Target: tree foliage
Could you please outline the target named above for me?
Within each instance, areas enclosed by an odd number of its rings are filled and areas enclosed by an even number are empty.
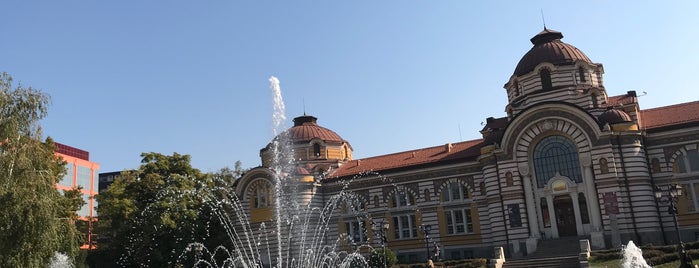
[[[219,174],[204,174],[190,165],[190,156],[176,153],[170,156],[152,152],[142,154],[141,166],[135,171],[125,171],[108,189],[98,196],[100,220],[103,230],[111,239],[111,244],[103,248],[103,255],[107,255],[106,250],[115,254],[110,258],[119,265],[133,267],[169,267],[179,260],[183,252],[190,243],[199,242],[212,248],[225,243],[226,234],[221,228],[206,202],[215,187],[228,184],[213,177],[222,178],[231,174],[223,172]]]
[[[378,268],[391,267],[397,262],[397,258],[393,251],[387,248],[383,249],[384,248],[375,248],[371,253],[369,257],[369,263],[370,267],[374,268]]]
[[[65,173],[65,163],[56,155],[53,141],[49,138],[42,142],[39,120],[46,116],[50,97],[37,90],[20,86],[13,88],[11,76],[6,73],[0,73],[0,172],[0,226],[0,267],[46,267],[56,252],[60,252],[73,259],[78,254],[79,246],[78,236],[72,216],[79,207],[71,198],[60,194],[55,185]]]

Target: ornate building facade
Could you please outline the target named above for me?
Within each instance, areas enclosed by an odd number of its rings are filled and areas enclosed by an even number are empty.
[[[403,261],[419,261],[439,250],[443,259],[453,259],[491,256],[493,246],[505,246],[508,256],[534,253],[540,240],[573,237],[589,237],[593,248],[610,248],[632,239],[638,244],[675,243],[673,218],[653,194],[657,188],[679,183],[685,191],[678,204],[679,227],[685,241],[699,239],[699,101],[642,110],[634,90],[618,96],[609,96],[604,86],[602,64],[593,62],[579,49],[562,41],[563,34],[546,28],[531,39],[533,46],[520,60],[504,86],[508,96],[507,117],[488,118],[480,139],[354,160],[350,144],[334,132],[318,125],[315,117],[305,115],[294,119],[295,125],[283,134],[291,139],[296,162],[289,174],[303,184],[299,197],[312,206],[322,207],[330,197],[348,189],[358,202],[340,206],[330,224],[328,239],[334,241],[339,237],[350,237],[344,247],[360,244],[389,246]],[[262,165],[249,171],[238,183],[236,190],[249,210],[251,224],[273,220],[273,198],[270,144],[261,151]],[[384,224],[388,229],[371,228]]]

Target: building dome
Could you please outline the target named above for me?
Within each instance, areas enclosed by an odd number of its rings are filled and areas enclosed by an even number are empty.
[[[601,126],[602,125],[608,124],[612,125],[614,124],[621,123],[632,122],[632,118],[625,112],[617,109],[611,108],[609,108],[609,109],[598,116],[598,120]]]
[[[308,142],[314,139],[319,139],[325,142],[345,142],[338,134],[333,131],[318,125],[316,117],[305,115],[294,118],[294,126],[279,135],[284,135],[295,143],[304,142]]]
[[[576,61],[584,61],[588,63],[592,63],[588,57],[579,49],[571,45],[560,41],[563,37],[562,33],[544,28],[544,30],[529,40],[535,45],[522,57],[514,71],[514,75],[519,76],[533,71],[536,66],[541,63],[546,62],[556,65],[566,65],[575,64]]]

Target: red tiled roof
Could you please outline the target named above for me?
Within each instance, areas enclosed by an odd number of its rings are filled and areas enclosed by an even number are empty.
[[[292,141],[297,142],[306,142],[316,138],[326,141],[342,142],[344,141],[338,134],[333,131],[326,128],[322,127],[317,124],[317,118],[311,116],[303,115],[305,116],[296,117],[294,120],[294,125],[291,129],[286,130],[284,134],[288,136]]]
[[[678,104],[655,108],[640,111],[641,128],[650,129],[695,122],[699,122],[699,101],[692,102]]]
[[[472,158],[480,155],[480,150],[483,139],[474,140],[432,147],[408,151],[385,155],[355,160],[345,163],[329,176],[329,179],[335,179],[341,177],[353,176],[365,172],[377,172],[399,168],[433,163]]]

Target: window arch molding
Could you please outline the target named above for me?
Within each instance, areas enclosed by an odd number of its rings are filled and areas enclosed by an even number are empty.
[[[272,206],[274,201],[274,185],[266,178],[256,178],[251,181],[247,190],[248,200],[250,200],[250,207],[253,209],[260,208],[264,208]]]
[[[468,183],[466,183],[463,179],[457,178],[451,178],[442,183],[439,188],[439,200],[443,202],[461,202],[470,200],[473,196],[473,190]]]
[[[674,174],[695,174],[699,173],[699,150],[697,144],[690,144],[682,147],[677,150],[673,154],[670,159],[670,165]]]
[[[408,208],[413,208],[416,204],[418,195],[419,194],[412,189],[408,187],[402,186],[397,186],[387,195],[389,199],[387,201],[389,208],[397,209]]]

